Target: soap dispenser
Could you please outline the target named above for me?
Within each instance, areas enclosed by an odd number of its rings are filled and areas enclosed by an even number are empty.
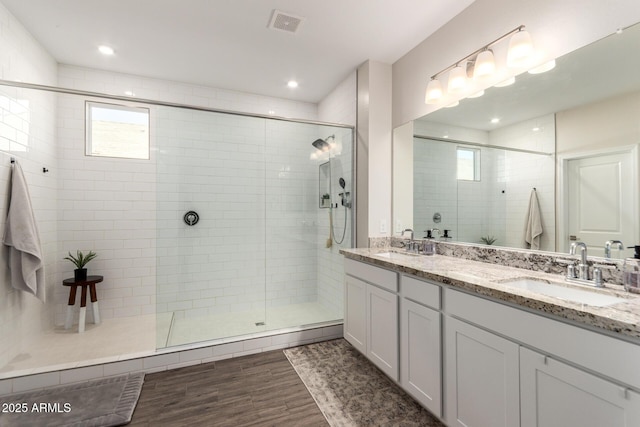
[[[640,293],[640,245],[637,245],[633,247],[634,249],[634,257],[625,259],[623,265],[623,282],[625,290],[636,293]]]

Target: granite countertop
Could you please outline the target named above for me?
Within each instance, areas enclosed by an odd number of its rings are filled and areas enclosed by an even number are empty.
[[[621,286],[605,284],[605,288],[595,288],[566,282],[563,276],[536,271],[440,255],[427,256],[407,254],[402,250],[375,248],[364,248],[360,249],[343,249],[339,252],[348,258],[373,264],[389,269],[423,278],[481,295],[525,307],[537,311],[622,335],[640,343],[640,295],[626,292]],[[530,278],[568,287],[574,287],[621,298],[626,301],[602,307],[578,303],[510,286],[503,282],[519,278]],[[377,254],[394,252],[391,258],[382,257]]]

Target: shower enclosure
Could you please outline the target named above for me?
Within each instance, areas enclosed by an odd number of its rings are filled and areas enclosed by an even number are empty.
[[[329,222],[334,223],[334,235],[347,236],[342,246],[350,246],[351,224],[344,222],[345,214],[351,219],[350,208],[342,206],[339,194],[344,192],[339,181],[352,183],[352,129],[347,128],[167,107],[159,107],[157,111],[157,313],[158,348],[314,324],[339,321],[342,317],[341,277],[331,274],[337,249],[328,246]],[[320,169],[328,161],[331,178],[326,182],[332,207],[325,209],[320,208]],[[330,141],[320,149],[311,144],[326,139]]]
[[[9,279],[3,280],[0,324],[10,333],[0,338],[0,379],[122,360],[233,341],[330,326],[342,323],[342,258],[338,248],[352,246],[354,211],[354,128],[347,126],[212,110],[206,108],[136,99],[14,82],[0,82],[0,125],[5,144],[0,149],[0,171],[6,185],[11,157],[15,157],[27,175],[46,262],[48,295],[46,304],[12,289]],[[139,107],[148,111],[148,152],[130,156],[128,146],[122,155],[95,155],[86,144],[88,107],[98,105],[122,111]],[[73,274],[72,265],[63,256],[78,250],[98,252],[98,257],[89,265],[90,273],[105,276],[97,290],[102,322],[94,325],[91,307],[87,308],[87,331],[77,333],[78,303],[73,308],[74,327],[64,330],[69,291],[60,282]],[[93,117],[104,135],[112,135],[114,123]],[[0,272],[8,278],[6,258]],[[5,201],[9,198],[4,184],[0,189]],[[327,143],[319,148],[312,144],[319,139]],[[136,123],[127,123],[128,129],[140,129]]]

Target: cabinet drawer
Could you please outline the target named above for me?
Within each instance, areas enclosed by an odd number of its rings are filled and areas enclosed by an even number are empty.
[[[346,274],[356,277],[364,281],[375,285],[395,293],[398,291],[398,274],[395,272],[371,265],[349,259],[345,259],[344,265]]]
[[[440,293],[441,289],[440,286],[408,276],[403,275],[401,278],[401,293],[403,297],[418,303],[438,310],[441,308],[440,297]]]

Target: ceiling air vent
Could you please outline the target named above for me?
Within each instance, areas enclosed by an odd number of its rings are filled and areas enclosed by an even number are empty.
[[[274,10],[268,28],[274,29],[291,33],[296,33],[305,18],[288,14],[278,10]]]

